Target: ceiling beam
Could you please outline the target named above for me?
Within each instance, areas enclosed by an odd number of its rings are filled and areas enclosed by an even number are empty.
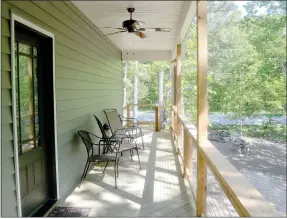
[[[122,54],[122,61],[155,61],[159,60],[164,61],[170,61],[171,59],[171,51],[123,51]]]

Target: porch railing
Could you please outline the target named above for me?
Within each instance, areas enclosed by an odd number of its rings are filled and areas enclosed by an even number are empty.
[[[196,203],[197,213],[199,208],[201,212],[206,212],[206,200],[207,180],[207,167],[209,167],[219,184],[241,218],[242,217],[275,217],[281,216],[272,205],[268,203],[257,189],[247,181],[247,179],[222,155],[211,142],[207,141],[203,143],[199,143],[197,139],[197,128],[182,115],[178,115],[176,107],[172,107],[172,130],[173,136],[176,141],[177,151],[182,161],[182,169],[183,177],[186,177],[189,181],[193,177],[197,177],[196,199]],[[197,176],[192,176],[192,144],[195,144],[197,151]],[[179,146],[183,144],[183,150],[182,152]],[[183,139],[181,139],[182,134],[181,130],[183,130]],[[196,215],[200,217],[205,215]]]
[[[134,106],[143,107],[153,107],[155,110],[155,120],[151,122],[149,121],[138,121],[138,125],[155,125],[155,130],[159,132],[161,131],[160,116],[160,105],[156,104],[127,104],[123,109],[127,111],[127,118],[131,118],[131,112]],[[129,126],[132,124],[129,122],[127,122],[127,126]]]

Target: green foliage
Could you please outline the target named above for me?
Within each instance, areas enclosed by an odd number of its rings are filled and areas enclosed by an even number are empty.
[[[189,119],[195,123],[196,123],[197,113],[197,80],[196,76],[197,72],[197,41],[196,26],[193,21],[193,24],[187,34],[183,43],[184,57],[182,63],[182,84],[183,106],[183,110],[185,115],[189,117]]]
[[[235,117],[249,117],[256,114],[265,113],[269,115],[273,114],[282,115],[286,114],[286,1],[249,1],[244,6],[246,13],[239,9],[235,2],[229,1],[208,1],[208,99],[210,112],[218,112],[231,114]],[[196,85],[197,61],[197,50],[196,19],[191,26],[183,43],[184,50],[182,68],[182,75],[183,103],[184,113],[194,122],[196,122],[197,89]],[[162,70],[166,73],[164,81],[165,87],[165,102],[170,103],[169,93],[171,88],[169,69],[169,64],[165,62],[138,62],[139,92],[139,103],[156,103],[158,100],[158,72]],[[129,102],[132,103],[132,78],[136,71],[136,62],[129,62],[129,79],[128,86]],[[273,130],[273,124],[268,124],[266,126]]]
[[[126,82],[125,82],[127,90],[127,103],[133,103],[133,84],[134,76],[137,75],[138,79],[138,103],[146,104],[153,103],[158,103],[158,75],[160,71],[164,71],[164,99],[166,104],[168,101],[168,89],[169,91],[171,86],[169,78],[169,62],[160,61],[148,62],[149,61],[141,62],[135,61],[133,62],[128,62],[128,73]]]
[[[286,15],[282,14],[282,3],[274,2],[261,2],[253,1],[245,5],[247,13],[246,17],[242,16],[233,2],[209,2],[208,19],[209,28],[208,31],[208,70],[212,75],[212,79],[209,84],[209,88],[213,92],[209,92],[209,103],[210,111],[225,112],[223,113],[233,112],[235,117],[248,116],[264,111],[264,112],[284,114],[286,106],[286,86],[285,82],[286,78]],[[259,7],[265,7],[267,13],[260,16],[257,15]]]

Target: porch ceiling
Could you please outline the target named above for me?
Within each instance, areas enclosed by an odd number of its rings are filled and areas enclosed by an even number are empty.
[[[191,8],[195,8],[192,2],[187,1],[72,1],[74,5],[80,9],[104,34],[112,33],[118,31],[113,29],[101,28],[102,27],[122,27],[122,21],[129,19],[128,7],[134,7],[133,19],[137,20],[144,21],[143,27],[149,27],[153,28],[157,27],[166,28],[171,28],[171,32],[145,32],[149,37],[145,39],[142,39],[131,33],[121,33],[108,36],[108,37],[119,49],[123,51],[123,59],[128,60],[144,60],[146,56],[150,59],[159,59],[170,60],[173,49],[174,50],[175,46],[181,39],[182,30],[186,25],[186,19]],[[150,56],[151,52],[154,55]]]

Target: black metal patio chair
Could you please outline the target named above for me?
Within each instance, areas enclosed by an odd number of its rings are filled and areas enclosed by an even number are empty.
[[[126,118],[119,114],[116,109],[105,109],[104,112],[106,116],[108,122],[113,136],[115,137],[113,138],[125,138],[127,137],[134,140],[134,139],[141,138],[143,148],[144,150],[144,143],[143,139],[144,133],[143,135],[142,129],[137,126],[135,126],[135,120],[136,122],[138,121],[134,118]],[[132,126],[124,127],[123,125],[123,121],[131,121],[133,125]]]
[[[102,138],[103,140],[107,139],[106,144],[110,144],[107,147],[107,149],[114,151],[116,150],[117,152],[122,154],[123,152],[128,151],[130,152],[131,159],[133,162],[133,152],[134,150],[137,152],[138,160],[140,168],[141,169],[140,157],[139,156],[137,144],[134,140],[129,138],[130,137],[124,137],[118,138],[113,136],[109,137],[107,136],[104,128],[101,122],[98,118],[98,117],[94,115],[94,119],[95,118],[97,122],[99,127],[102,134]],[[117,175],[118,177],[118,166],[117,164]],[[119,155],[118,158],[117,163],[119,162]]]
[[[89,132],[84,130],[79,130],[78,133],[82,140],[86,148],[87,152],[87,159],[83,173],[81,178],[81,182],[86,176],[91,163],[94,162],[105,162],[106,164],[103,171],[101,172],[105,173],[106,168],[109,162],[113,162],[114,164],[115,184],[115,188],[117,188],[117,183],[118,159],[119,151],[115,150],[113,154],[105,153],[107,151],[106,146],[110,145],[110,144],[107,139],[103,139]],[[94,146],[98,146],[98,154],[94,156]],[[97,138],[98,142],[96,143],[92,141],[91,136],[91,135]],[[103,146],[102,150],[104,153],[101,153],[101,146]]]

